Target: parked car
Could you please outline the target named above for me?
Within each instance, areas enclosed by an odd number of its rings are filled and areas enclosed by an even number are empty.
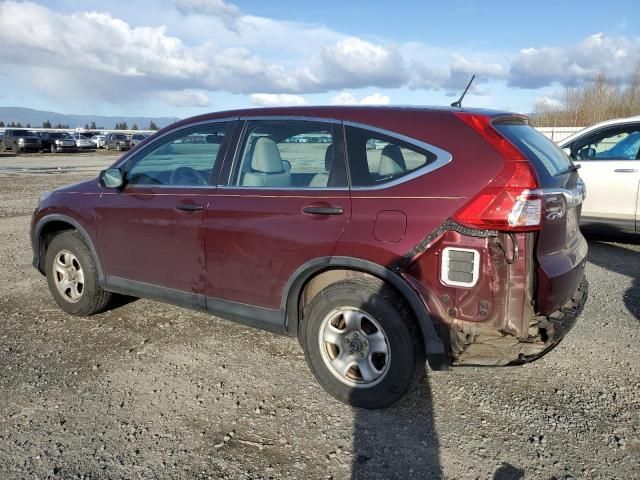
[[[129,150],[131,147],[131,141],[127,137],[127,135],[120,133],[108,133],[105,138],[105,150],[116,150],[120,151]]]
[[[64,311],[76,315],[91,315],[107,308],[115,294],[145,297],[206,311],[256,327],[299,338],[313,374],[326,390],[343,402],[366,408],[382,408],[402,398],[415,382],[421,381],[426,358],[434,370],[453,365],[502,365],[529,362],[548,352],[572,327],[588,296],[584,272],[588,246],[578,227],[584,188],[573,164],[558,147],[529,126],[526,116],[485,110],[373,107],[292,107],[215,113],[181,121],[157,133],[145,146],[125,154],[97,178],[43,194],[32,219],[33,266],[45,275],[53,298]],[[307,136],[327,138],[329,143],[296,141]],[[386,144],[382,149],[368,149],[371,140]],[[190,137],[204,137],[205,143],[190,142]]]
[[[16,153],[29,152],[39,152],[41,147],[40,139],[32,132],[22,129],[6,129],[2,140],[2,144],[0,148],[1,152],[11,151]]]
[[[94,147],[98,149],[103,148],[105,148],[105,143],[106,135],[95,135],[90,138],[90,140],[94,145]]]
[[[41,151],[49,151],[53,153],[68,151],[72,152],[77,150],[75,139],[68,134],[63,132],[40,132],[39,136],[41,143]]]
[[[611,120],[588,127],[560,142],[560,146],[569,154],[575,163],[581,167],[580,173],[587,187],[588,195],[584,203],[581,223],[588,227],[629,232],[640,232],[640,116]]]
[[[77,132],[69,133],[69,137],[73,139],[77,148],[79,149],[88,150],[96,148],[94,144],[90,139],[90,138]]]
[[[150,136],[147,134],[133,134],[130,140],[130,144],[131,148],[132,148],[143,141],[144,140]]]

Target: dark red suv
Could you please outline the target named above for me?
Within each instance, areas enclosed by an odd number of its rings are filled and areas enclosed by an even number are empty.
[[[43,194],[31,224],[35,268],[46,274],[51,294],[64,311],[77,315],[90,315],[106,309],[115,293],[145,297],[206,311],[256,327],[299,338],[314,376],[329,392],[342,401],[369,409],[386,406],[401,398],[422,375],[426,359],[434,370],[450,365],[503,365],[531,361],[553,348],[573,324],[587,297],[584,268],[588,247],[577,226],[585,190],[574,165],[562,151],[528,125],[526,116],[483,110],[382,107],[313,107],[257,109],[214,113],[180,121],[142,142],[94,179]]]

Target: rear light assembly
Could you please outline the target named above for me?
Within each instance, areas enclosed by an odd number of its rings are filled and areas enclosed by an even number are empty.
[[[453,216],[454,220],[463,225],[473,228],[504,231],[534,231],[540,229],[541,222],[543,195],[539,188],[539,182],[530,162],[517,148],[492,127],[490,118],[485,116],[458,112],[454,114],[479,133],[504,159],[505,167],[497,176],[466,205]]]

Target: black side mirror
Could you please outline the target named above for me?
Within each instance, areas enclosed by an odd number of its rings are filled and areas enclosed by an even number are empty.
[[[124,176],[122,171],[118,168],[109,168],[111,169],[104,170],[100,172],[99,179],[101,186],[111,189],[119,189],[123,187],[124,183]]]

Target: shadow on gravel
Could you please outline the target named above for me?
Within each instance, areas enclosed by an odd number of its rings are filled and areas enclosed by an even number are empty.
[[[512,465],[507,463],[503,463],[496,471],[493,476],[493,480],[520,480],[525,478],[525,474],[524,470],[517,468]]]
[[[611,271],[628,277],[632,279],[632,286],[624,292],[622,300],[629,311],[636,319],[640,320],[640,252],[631,250],[609,242],[620,242],[640,245],[640,237],[636,236],[618,235],[611,235],[605,236],[592,233],[584,233],[589,242],[589,255],[588,260],[594,264]]]
[[[439,457],[439,444],[434,422],[430,387],[426,376],[408,398],[396,405],[387,409],[377,410],[357,409],[354,422],[352,480],[374,479],[436,479],[443,478]]]

